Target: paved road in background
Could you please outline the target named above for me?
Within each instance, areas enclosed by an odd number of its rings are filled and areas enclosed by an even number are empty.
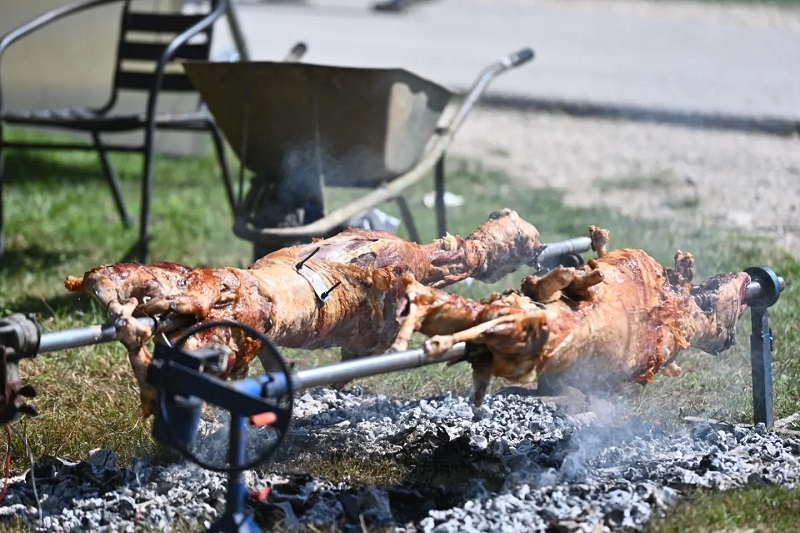
[[[508,52],[530,44],[538,52],[535,63],[508,74],[491,86],[492,94],[532,100],[583,102],[596,105],[628,106],[659,110],[800,120],[800,30],[779,29],[707,20],[689,20],[658,16],[657,5],[646,14],[588,9],[565,2],[562,6],[549,2],[537,7],[537,2],[479,2],[467,0],[443,0],[427,2],[402,15],[373,13],[366,2],[354,0],[319,0],[315,2],[263,2],[245,0],[236,7],[253,59],[278,60],[296,40],[308,42],[307,62],[355,66],[402,67],[458,91],[468,87],[482,67]],[[221,26],[216,48],[221,49],[229,38],[227,27]]]

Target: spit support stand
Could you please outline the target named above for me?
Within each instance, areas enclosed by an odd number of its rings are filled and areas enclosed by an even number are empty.
[[[764,266],[753,266],[744,271],[750,275],[752,281],[747,288],[745,298],[751,313],[752,331],[750,340],[751,356],[751,367],[753,390],[753,410],[754,424],[763,423],[768,429],[774,425],[773,402],[772,353],[774,346],[774,341],[769,321],[768,308],[776,303],[785,287],[785,281],[769,268]]]

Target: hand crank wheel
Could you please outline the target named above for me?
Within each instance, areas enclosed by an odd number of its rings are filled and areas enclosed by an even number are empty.
[[[192,461],[206,469],[221,472],[236,472],[252,469],[264,463],[274,453],[285,437],[291,421],[292,407],[291,372],[276,346],[262,333],[249,326],[233,321],[214,321],[198,324],[188,329],[173,345],[177,348],[181,348],[190,337],[203,330],[222,327],[242,330],[249,336],[261,342],[263,349],[260,359],[265,366],[269,365],[269,373],[256,379],[243,380],[228,384],[218,380],[210,380],[209,385],[188,398],[171,394],[166,387],[159,390],[159,414],[162,419],[161,430],[167,433],[171,444]],[[264,413],[247,418],[236,412],[237,399],[244,402],[253,396],[269,404]],[[259,386],[265,381],[284,379],[288,389],[285,395],[277,397],[266,397]],[[190,425],[192,430],[185,434],[183,430]],[[189,414],[185,419],[183,413]]]

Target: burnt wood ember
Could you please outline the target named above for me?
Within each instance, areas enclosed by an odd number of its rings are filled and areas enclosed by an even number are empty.
[[[79,277],[68,277],[64,283],[68,290],[92,296],[106,308],[128,353],[141,393],[144,416],[153,413],[156,392],[146,384],[146,371],[151,357],[146,345],[150,338],[162,335],[171,341],[180,337],[189,325],[218,320],[235,320],[264,332],[280,346],[296,348],[342,347],[343,359],[382,352],[391,346],[399,330],[397,301],[403,296],[402,275],[409,274],[426,286],[443,287],[469,277],[494,282],[522,265],[534,261],[543,248],[536,228],[520,218],[516,212],[507,209],[498,211],[466,238],[449,235],[428,244],[415,244],[383,231],[349,229],[334,237],[309,244],[279,249],[256,262],[247,269],[225,268],[194,268],[173,263],[138,264],[131,263],[100,266]],[[200,332],[187,341],[187,350],[216,342],[230,347],[232,353],[224,376],[243,377],[262,346],[239,329],[215,328]],[[141,316],[158,317],[156,332],[132,319]],[[312,285],[314,279],[326,289],[321,298]]]
[[[681,370],[674,361],[678,353],[692,346],[713,354],[729,348],[735,342],[735,325],[745,310],[745,289],[751,278],[745,273],[718,274],[700,285],[691,285],[695,262],[691,254],[677,252],[673,269],[666,269],[640,249],[606,250],[608,231],[592,226],[590,234],[598,258],[579,268],[560,267],[540,277],[530,276],[524,279],[520,290],[496,293],[479,302],[417,283],[410,272],[402,278],[406,288],[406,319],[393,348],[404,350],[412,333],[418,331],[431,337],[423,347],[433,358],[460,341],[486,347],[472,360],[476,403],[480,404],[492,376],[504,377],[515,382],[533,382],[538,376],[560,375],[582,390],[630,382],[649,383],[659,370],[669,376],[679,375]]]

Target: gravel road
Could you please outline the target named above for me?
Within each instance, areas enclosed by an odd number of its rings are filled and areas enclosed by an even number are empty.
[[[592,118],[579,118],[555,114],[484,108],[473,111],[457,136],[453,151],[460,156],[481,161],[486,165],[504,170],[515,180],[533,188],[552,187],[566,192],[565,201],[572,205],[605,205],[628,215],[664,219],[682,224],[740,231],[773,237],[780,246],[792,247],[800,245],[800,136],[784,137],[766,134],[694,128],[674,125]]]

